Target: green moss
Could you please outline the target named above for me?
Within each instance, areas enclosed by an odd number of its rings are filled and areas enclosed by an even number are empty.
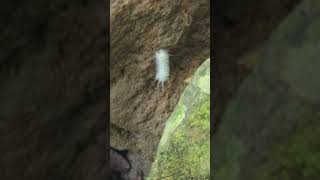
[[[319,113],[315,113],[309,112],[309,116],[307,112],[300,117],[305,117],[306,124],[301,124],[301,126],[294,134],[290,135],[288,141],[284,142],[281,144],[276,143],[271,150],[269,157],[269,161],[260,166],[255,169],[255,178],[258,178],[262,180],[267,180],[271,179],[278,180],[306,179],[320,179],[320,143],[318,138],[320,135],[320,126],[316,124],[320,121]]]
[[[174,180],[179,179],[210,179],[210,62],[208,59],[195,73],[190,85],[186,88],[180,98],[175,110],[167,121],[165,129],[157,150],[157,155],[147,179],[157,180],[158,179],[170,179]]]
[[[215,152],[220,155],[218,156],[214,156],[215,159],[216,157],[217,162],[222,162],[216,168],[214,172],[214,175],[215,179],[237,180],[240,172],[240,161],[239,159],[245,151],[243,145],[240,141],[240,140],[233,136],[229,136],[223,135],[221,133],[222,137],[217,144],[224,148],[217,148]]]
[[[206,94],[210,94],[210,58],[209,57],[204,63],[197,71],[194,77],[197,79],[193,80],[194,85],[200,88],[201,91]]]
[[[302,47],[292,48],[287,49],[287,58],[283,61],[286,68],[282,70],[282,77],[290,86],[290,87],[297,95],[302,97],[309,101],[317,103],[320,102],[320,94],[319,96],[320,88],[320,84],[318,78],[318,68],[320,67],[320,63],[318,55],[319,54],[320,46],[313,42],[314,43],[305,43]]]
[[[199,109],[195,109],[193,114],[190,115],[186,122],[180,125],[176,130],[170,137],[167,148],[160,151],[157,156],[157,160],[156,165],[157,173],[154,173],[152,179],[209,179],[210,171],[210,102],[208,98],[208,101],[199,107]],[[152,176],[150,173],[150,177]]]
[[[166,145],[168,139],[170,136],[175,130],[181,122],[184,119],[185,115],[187,109],[186,108],[183,104],[182,102],[179,102],[176,107],[176,109],[166,124],[166,126],[163,135],[159,144],[159,147],[164,148],[161,146],[165,146],[165,143]]]
[[[279,168],[284,176],[288,177],[291,179],[320,179],[320,144],[319,140],[320,134],[320,127],[316,125],[312,125],[304,128],[295,135],[294,135],[287,148],[282,148],[280,151],[279,163],[280,167]]]

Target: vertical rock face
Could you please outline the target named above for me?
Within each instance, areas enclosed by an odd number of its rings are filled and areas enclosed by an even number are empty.
[[[27,179],[61,179],[100,179],[105,177],[104,173],[106,154],[105,149],[106,109],[106,99],[107,95],[106,88],[106,14],[105,3],[100,1],[62,1],[58,0],[50,1],[20,1],[14,0],[1,3],[0,38],[1,46],[0,61],[0,151],[1,155],[0,166],[0,179],[20,180]]]
[[[123,1],[113,0],[111,3],[110,27],[111,37],[111,60],[110,64],[111,76],[111,144],[117,148],[121,149],[126,148],[140,153],[147,160],[152,160],[166,121],[175,106],[182,91],[187,84],[184,80],[193,74],[195,70],[209,54],[210,24],[210,18],[209,14],[210,0],[204,0],[195,1],[189,0],[179,0],[175,1],[167,0],[160,1],[146,0],[133,0]],[[170,55],[170,75],[169,80],[165,82],[163,91],[157,88],[157,83],[154,79],[155,74],[154,53],[161,48],[168,49]]]
[[[320,134],[320,96],[319,71],[320,65],[319,61],[320,27],[320,0],[304,0],[299,6],[274,32],[266,46],[266,50],[261,61],[251,75],[245,80],[226,111],[218,130],[213,139],[215,167],[215,179],[240,180],[257,179],[261,180],[306,179],[319,179],[320,161],[320,144],[318,138]]]

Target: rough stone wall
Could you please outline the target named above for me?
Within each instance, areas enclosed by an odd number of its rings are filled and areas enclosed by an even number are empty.
[[[0,97],[1,101],[0,110],[0,177],[5,180],[26,179],[40,180],[61,179],[100,179],[105,178],[105,161],[106,157],[105,146],[106,140],[105,136],[106,122],[106,52],[106,10],[104,1],[63,1],[59,0],[49,1],[41,1],[37,0],[25,1],[12,0],[1,3],[0,36]]]
[[[184,80],[193,74],[196,69],[205,59],[209,57],[210,22],[209,9],[210,0],[201,0],[197,1],[185,0],[172,1],[168,0],[155,1],[151,0],[134,0],[124,1],[112,0],[111,5],[110,30],[111,34],[111,60],[110,64],[111,76],[111,145],[121,149],[129,149],[138,152],[148,160],[153,158],[166,121],[175,106],[182,91],[187,84]],[[155,72],[153,59],[155,51],[161,48],[167,48],[173,56],[170,61],[171,73],[169,81],[165,83],[164,92],[157,88],[157,84],[154,80]]]

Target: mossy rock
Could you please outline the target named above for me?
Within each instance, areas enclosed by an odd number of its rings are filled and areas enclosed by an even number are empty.
[[[214,179],[233,180],[291,180],[320,179],[320,91],[320,46],[320,0],[304,0],[273,33],[260,62],[254,70],[243,83],[229,105],[213,139],[214,163]]]
[[[204,179],[210,179],[210,99],[210,59],[208,59],[199,67],[190,83],[182,94],[174,111],[169,118],[166,124],[165,129],[159,144],[155,161],[152,166],[151,170],[147,179],[150,180],[166,179],[170,180],[189,179],[195,179],[199,180]]]

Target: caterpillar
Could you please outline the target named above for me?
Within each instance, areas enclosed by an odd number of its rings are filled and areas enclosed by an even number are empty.
[[[168,80],[170,73],[169,60],[169,56],[168,51],[164,49],[161,49],[155,53],[155,59],[156,69],[156,73],[155,80],[158,81],[158,87],[159,89],[159,84],[161,84],[162,89],[164,85],[164,82]]]

